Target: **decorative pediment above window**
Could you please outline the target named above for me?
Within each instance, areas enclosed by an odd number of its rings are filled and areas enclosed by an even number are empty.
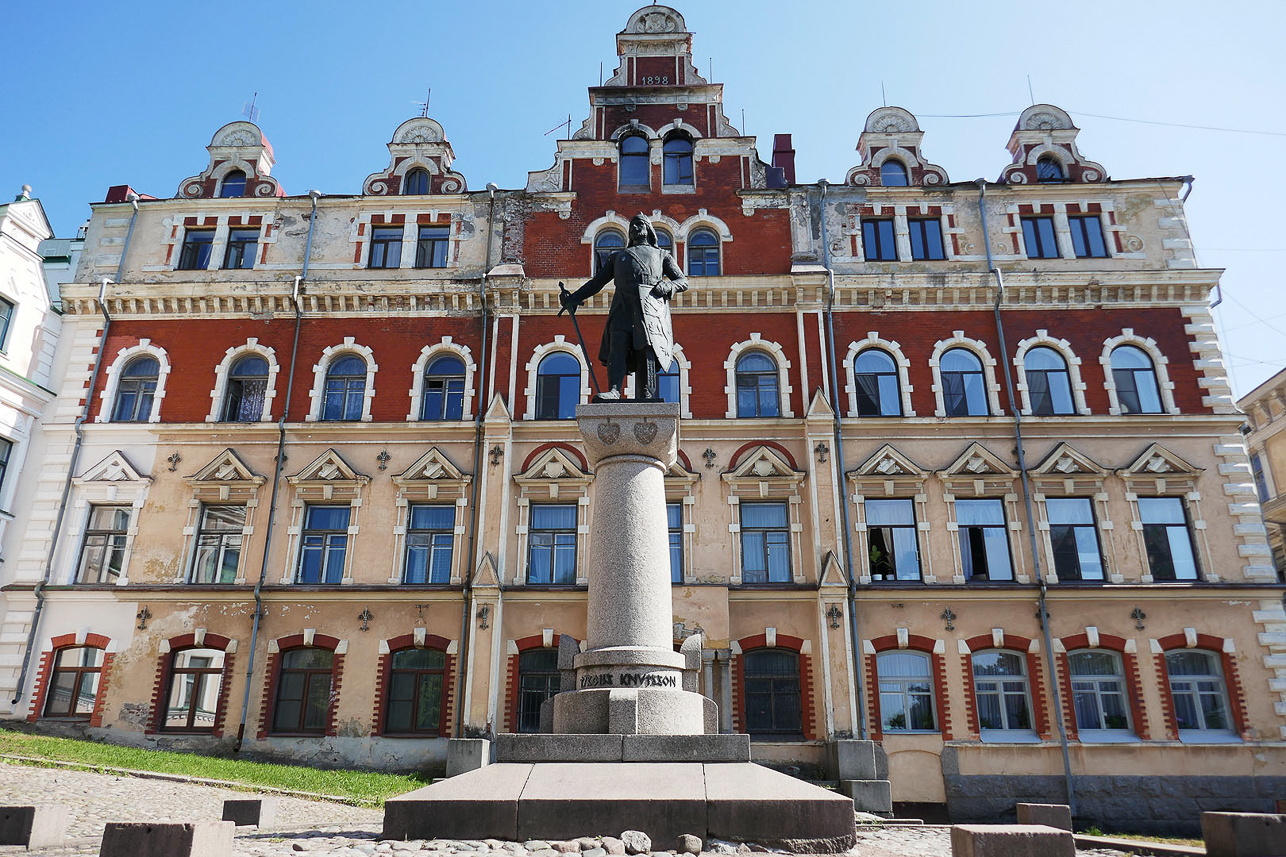
[[[464,497],[465,492],[473,477],[461,472],[439,448],[432,447],[401,474],[392,477],[393,482],[398,486],[400,498],[406,500],[458,500]]]
[[[1152,444],[1128,466],[1119,472],[1130,491],[1137,491],[1141,488],[1150,488],[1154,482],[1157,494],[1175,490],[1194,490],[1197,479],[1202,470],[1159,444]]]
[[[206,169],[197,175],[185,179],[180,183],[177,196],[188,199],[230,197],[264,198],[285,196],[285,192],[270,174],[275,162],[272,146],[257,125],[246,121],[237,121],[228,124],[216,131],[209,146],[210,161]]]
[[[945,469],[938,471],[938,476],[948,487],[948,492],[961,493],[971,485],[974,494],[979,496],[1000,491],[1008,492],[1012,490],[1014,478],[1018,475],[1007,463],[978,442],[974,442]]]
[[[369,477],[358,473],[333,449],[328,449],[296,474],[287,480],[295,489],[298,500],[306,501],[313,500],[352,500],[359,496],[363,487],[369,482]]]
[[[860,165],[851,169],[846,176],[846,184],[862,186],[935,186],[947,183],[947,175],[943,167],[925,162],[920,147],[923,135],[913,114],[903,108],[886,106],[875,110],[868,117],[857,147],[861,160]],[[887,171],[885,167],[886,162],[893,162]]]
[[[687,493],[700,478],[700,474],[686,469],[683,458],[677,457],[675,461],[667,470],[664,477],[667,493]]]
[[[1007,145],[1014,161],[1003,170],[1000,181],[1013,184],[1060,183],[1094,183],[1106,181],[1108,177],[1101,164],[1085,159],[1079,151],[1075,141],[1079,132],[1066,112],[1051,104],[1035,104],[1022,112]]]
[[[723,480],[728,483],[733,493],[740,495],[779,496],[798,493],[799,488],[806,476],[805,472],[795,470],[793,464],[781,451],[766,445],[762,445],[742,453],[733,469],[722,474]]]
[[[248,500],[254,498],[258,489],[265,481],[264,477],[254,474],[231,448],[223,451],[194,475],[184,480],[194,489],[195,499],[203,501],[213,501]]]
[[[451,170],[454,153],[441,125],[427,116],[411,118],[400,125],[387,145],[390,153],[390,162],[388,167],[367,177],[363,184],[363,193],[376,196],[463,193],[466,189],[466,181],[462,175]]]
[[[524,472],[513,478],[521,487],[522,496],[529,497],[557,499],[561,496],[571,497],[584,496],[594,477],[584,469],[574,454],[558,446],[551,446],[530,458]]]
[[[93,483],[148,483],[152,481],[150,477],[141,475],[120,450],[116,450],[96,464],[82,472],[82,475],[74,479],[73,483],[78,486],[82,486]]]
[[[1061,487],[1064,494],[1097,493],[1102,490],[1103,482],[1108,472],[1086,455],[1080,452],[1064,441],[1050,451],[1036,467],[1029,470],[1030,478],[1047,494],[1057,493]]]
[[[885,444],[855,469],[845,475],[854,483],[855,493],[861,496],[873,496],[881,494],[885,496],[903,496],[922,493],[924,483],[929,474],[908,457],[889,444]]]

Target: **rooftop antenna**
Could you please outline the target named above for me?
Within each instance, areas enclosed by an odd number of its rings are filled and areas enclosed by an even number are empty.
[[[1030,73],[1027,76],[1027,81],[1029,92],[1029,96],[1031,104],[1033,105],[1036,103],[1034,97],[1031,80]]]
[[[426,99],[424,102],[414,101],[414,99],[411,103],[421,106],[421,110],[420,114],[421,118],[427,118],[429,113],[429,107],[431,96],[431,88],[426,90]]]
[[[251,123],[256,123],[260,112],[256,105],[257,99],[257,90],[252,97],[252,101],[247,103],[243,101],[242,115],[246,117]]]
[[[883,80],[881,80],[881,89],[883,106],[887,108],[887,98],[885,90],[885,85]]]
[[[745,119],[745,110],[743,107],[741,110],[741,119],[742,125],[741,132],[743,136],[749,136],[747,130]]]
[[[567,139],[570,139],[571,135],[570,128],[572,119],[570,114],[569,114],[566,121],[558,124],[545,133],[544,136],[547,136],[560,128],[566,128]]]

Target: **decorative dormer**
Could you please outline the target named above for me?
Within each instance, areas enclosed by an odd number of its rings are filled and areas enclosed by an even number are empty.
[[[181,181],[177,195],[182,198],[196,199],[249,197],[260,198],[285,196],[285,192],[270,174],[275,162],[272,146],[257,125],[247,121],[237,121],[225,125],[216,132],[207,150],[210,155],[210,162],[204,172]]]
[[[429,117],[417,117],[400,124],[388,145],[391,160],[385,170],[371,174],[363,182],[363,194],[379,196],[443,194],[462,193],[467,189],[465,178],[460,174],[451,170],[454,153],[441,125]]]
[[[948,182],[946,171],[938,165],[926,163],[919,148],[924,135],[912,113],[900,107],[882,107],[872,112],[868,117],[857,146],[861,163],[849,171],[846,177],[846,184],[877,187],[904,186],[935,186]]]
[[[1014,160],[1003,172],[1000,181],[1012,184],[1097,183],[1107,181],[1107,174],[1101,164],[1084,159],[1077,148],[1075,140],[1079,132],[1066,112],[1054,105],[1038,104],[1025,109],[1020,116],[1007,146]]]

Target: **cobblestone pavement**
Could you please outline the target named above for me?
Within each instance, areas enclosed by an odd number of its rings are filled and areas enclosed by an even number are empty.
[[[54,857],[89,857],[98,853],[103,826],[106,821],[186,821],[219,820],[224,798],[249,797],[248,793],[207,786],[79,771],[4,764],[0,766],[0,804],[60,803],[69,807],[70,820],[66,847],[27,852],[19,847],[0,846],[0,855],[24,854]],[[260,832],[252,828],[239,828],[233,847],[233,857],[284,857],[304,853],[318,857],[364,857],[368,855],[456,857],[613,857],[626,851],[618,838],[587,839],[564,842],[436,841],[382,842],[378,839],[382,822],[382,811],[284,797],[279,799],[279,828]],[[858,857],[951,857],[949,828],[940,826],[859,827],[859,843],[849,854]],[[711,841],[703,857],[765,850]],[[1124,857],[1119,851],[1078,851],[1078,857]],[[675,857],[673,852],[657,851],[657,857]],[[654,843],[658,849],[671,843]]]

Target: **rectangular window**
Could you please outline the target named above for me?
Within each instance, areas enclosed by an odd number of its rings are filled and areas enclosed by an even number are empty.
[[[1265,503],[1272,498],[1268,489],[1262,458],[1260,454],[1256,452],[1250,455],[1250,462],[1252,470],[1253,479],[1260,502]],[[3,457],[7,460],[7,449]]]
[[[865,500],[869,546],[870,573],[873,581],[921,581],[918,558],[917,534],[913,503],[912,499]]]
[[[672,583],[683,583],[683,547],[682,502],[671,502],[666,504],[669,544],[669,551],[671,574]]]
[[[15,306],[12,302],[0,297],[0,351],[7,351],[8,343],[8,335]]]
[[[402,226],[388,227],[376,226],[372,228],[370,253],[368,267],[374,269],[398,268],[400,264],[403,233]]]
[[[129,506],[101,506],[95,505],[90,507],[88,522],[80,554],[76,582],[83,584],[100,584],[115,583],[124,570],[124,558],[130,518]]]
[[[226,269],[249,269],[254,267],[258,243],[259,233],[258,229],[230,229],[223,266]]]
[[[1052,498],[1046,500],[1048,514],[1050,539],[1053,552],[1055,569],[1059,579],[1063,581],[1092,580],[1104,580],[1104,574],[1091,498]]]
[[[1108,256],[1100,218],[1096,215],[1082,215],[1068,217],[1075,255],[1079,258],[1103,258]]]
[[[301,549],[296,582],[300,584],[338,584],[342,580],[345,563],[351,506],[308,506],[305,510],[305,523],[301,538]]]
[[[909,227],[912,254],[912,258],[916,260],[945,260],[941,222],[937,217],[927,219],[910,219],[908,223]]]
[[[893,221],[889,219],[876,220],[864,219],[862,222],[865,259],[869,261],[898,261]]]
[[[7,473],[10,458],[14,444],[9,439],[0,438],[0,489],[2,489]]]
[[[1008,581],[1013,579],[1009,542],[1002,501],[998,499],[981,499],[977,500],[959,500],[955,501],[962,564],[966,580]]]
[[[236,579],[243,542],[243,531],[246,524],[247,510],[245,506],[214,505],[202,507],[200,527],[197,535],[193,570],[191,582],[197,584],[233,584]]]
[[[214,234],[214,229],[188,229],[185,234],[184,241],[181,248],[178,266],[178,270],[206,270],[209,265]]]
[[[420,226],[417,238],[415,268],[446,268],[449,244],[449,227],[427,226]]]
[[[791,571],[788,514],[786,503],[744,503],[740,503],[741,539],[744,583],[786,583],[791,581]]]
[[[1149,565],[1154,581],[1197,580],[1198,574],[1192,540],[1182,499],[1175,497],[1139,498],[1138,503],[1143,526],[1143,535]]]
[[[406,534],[407,546],[403,582],[409,584],[446,584],[450,583],[456,509],[454,505],[412,505],[409,511],[409,522]]]
[[[534,584],[576,584],[577,505],[545,505],[530,506],[528,582]]]
[[[1060,254],[1055,235],[1053,217],[1022,217],[1022,225],[1027,256],[1029,258],[1059,258]]]

